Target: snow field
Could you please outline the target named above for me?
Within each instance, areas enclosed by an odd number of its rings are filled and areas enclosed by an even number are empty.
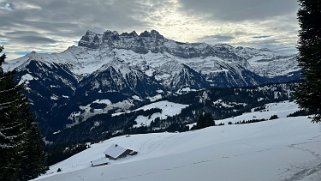
[[[100,143],[94,144],[88,149],[74,156],[51,167],[47,174],[38,179],[45,181],[64,180],[73,181],[84,180],[109,181],[121,180],[132,181],[136,180],[145,181],[177,180],[192,181],[199,179],[207,181],[214,180],[245,180],[249,181],[306,180],[319,181],[321,176],[321,126],[317,124],[312,124],[310,119],[304,117],[286,118],[281,114],[287,115],[286,110],[292,114],[294,105],[290,101],[269,106],[268,110],[281,116],[279,119],[253,124],[219,126],[181,133],[165,133],[123,136],[113,138]],[[104,157],[103,153],[111,144],[117,144],[138,151],[138,155],[115,161],[111,161],[109,165],[97,167],[90,167],[90,161]],[[256,118],[267,112],[255,112]],[[59,173],[55,172],[59,168],[63,170]],[[250,117],[255,113],[249,113]]]
[[[299,108],[297,104],[293,102],[285,101],[284,102],[267,104],[265,109],[258,112],[254,112],[253,110],[253,108],[251,113],[245,113],[239,116],[229,118],[215,121],[217,124],[222,123],[227,124],[230,122],[234,123],[239,122],[245,120],[245,121],[255,119],[269,119],[272,115],[276,115],[280,118],[286,118],[287,116],[288,115],[295,112],[299,110]]]
[[[135,121],[138,123],[133,127],[139,127],[143,125],[146,126],[150,126],[151,122],[155,120],[157,118],[163,119],[167,119],[167,117],[172,117],[172,116],[180,114],[182,110],[183,109],[189,106],[187,105],[185,105],[171,102],[167,101],[160,101],[142,107],[136,110],[136,111],[141,110],[149,110],[155,108],[163,109],[161,113],[155,113],[149,117],[142,116],[138,116]]]

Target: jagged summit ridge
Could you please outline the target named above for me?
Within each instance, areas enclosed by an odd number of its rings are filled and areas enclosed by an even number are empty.
[[[213,46],[205,43],[183,43],[168,39],[155,30],[145,31],[139,34],[139,35],[134,31],[130,33],[122,33],[120,34],[116,31],[112,31],[108,30],[101,34],[95,33],[91,31],[87,31],[85,35],[81,39],[78,44],[78,46],[94,49],[103,49],[107,48],[112,49],[120,49],[131,50],[137,53],[141,54],[145,54],[149,52],[158,53],[168,53],[174,56],[185,58],[202,57],[217,56],[230,61],[236,60],[243,61],[243,59],[235,54],[231,49],[235,49],[233,47],[226,45],[217,45]]]
[[[135,30],[130,33],[125,32],[120,34],[116,31],[112,31],[108,30],[103,33],[104,34],[99,34],[88,30],[84,36],[83,36],[77,45],[95,49],[99,47],[103,44],[106,44],[110,46],[114,45],[115,46],[119,45],[122,43],[132,43],[141,44],[147,41],[152,41],[157,42],[155,41],[163,40],[163,42],[166,38],[157,31],[155,30],[151,30],[150,32],[146,31],[145,31],[138,35]]]

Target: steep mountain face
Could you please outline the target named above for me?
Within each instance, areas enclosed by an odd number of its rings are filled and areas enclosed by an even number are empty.
[[[68,123],[68,119],[64,119],[70,114],[67,110],[72,109],[73,105],[69,105],[69,101],[71,97],[73,97],[77,85],[77,81],[68,68],[64,67],[65,66],[53,63],[49,65],[39,61],[33,60],[29,60],[26,65],[18,68],[17,71],[17,79],[20,81],[19,84],[25,83],[26,87],[26,95],[30,100],[32,105],[31,107],[36,117],[40,122],[43,133],[49,133],[57,129],[62,128],[58,125],[64,125]]]
[[[32,108],[35,112],[42,129],[45,135],[66,127],[70,127],[98,114],[112,113],[129,110],[148,101],[156,100],[169,95],[213,87],[242,87],[273,83],[279,83],[298,80],[300,71],[295,60],[295,56],[282,56],[265,49],[257,49],[241,47],[234,47],[227,45],[211,45],[203,43],[181,43],[166,38],[157,31],[153,30],[149,32],[145,31],[139,35],[135,32],[120,34],[116,32],[109,31],[99,34],[89,31],[82,37],[77,46],[73,46],[60,53],[46,54],[33,52],[21,58],[7,62],[4,66],[5,71],[17,69],[17,80],[20,84],[24,82],[27,89],[26,95],[32,101]]]
[[[154,78],[150,77],[145,74],[140,70],[134,67],[130,67],[129,65],[118,59],[116,59],[104,65],[99,69],[80,81],[79,88],[86,92],[96,93],[99,92],[121,92],[125,94],[132,95],[137,95],[141,97],[154,96],[157,90],[164,89]]]
[[[155,70],[154,75],[155,79],[161,82],[161,84],[165,86],[165,88],[169,90],[174,91],[180,88],[188,87],[192,89],[198,89],[207,88],[210,86],[209,85],[205,77],[205,76],[200,73],[197,72],[186,65],[185,64],[181,64],[177,61],[168,61],[160,66],[159,68]]]

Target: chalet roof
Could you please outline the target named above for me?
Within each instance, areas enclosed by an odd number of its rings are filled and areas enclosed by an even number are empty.
[[[127,149],[120,146],[116,144],[114,144],[110,146],[104,153],[104,154],[112,157],[113,158],[117,158],[126,151],[131,149]]]
[[[108,164],[108,160],[104,157],[105,158],[100,158],[96,160],[91,161],[92,166],[98,166],[106,164]]]

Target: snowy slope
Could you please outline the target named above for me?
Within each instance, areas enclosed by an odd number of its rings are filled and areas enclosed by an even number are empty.
[[[275,105],[269,105],[272,111],[280,110],[280,116],[283,118],[259,123],[242,125],[228,125],[181,133],[166,133],[126,136],[116,137],[100,143],[94,144],[88,149],[70,158],[51,167],[47,174],[37,179],[45,181],[66,180],[70,181],[87,180],[105,181],[110,180],[138,180],[142,181],[175,180],[193,181],[198,179],[205,180],[241,180],[254,181],[261,180],[265,181],[290,180],[306,180],[319,181],[321,177],[321,151],[320,147],[321,137],[321,125],[312,124],[307,117],[286,118],[282,116],[287,110],[291,112],[295,109],[295,105],[286,102]],[[117,144],[138,151],[138,155],[116,161],[110,161],[109,165],[97,167],[90,167],[90,161],[103,157],[103,153],[111,144]],[[266,112],[255,112],[257,117]],[[55,172],[59,168],[63,170],[59,173]]]
[[[245,113],[239,116],[225,119],[216,121],[217,124],[222,123],[226,124],[230,122],[234,123],[239,122],[245,120],[245,121],[253,119],[269,119],[271,116],[276,115],[280,118],[285,118],[290,114],[300,110],[297,104],[293,102],[285,101],[284,102],[267,104],[263,110],[259,111],[259,113],[252,110],[252,112],[250,113]]]
[[[135,120],[135,122],[138,124],[134,125],[134,127],[149,126],[150,126],[151,122],[158,118],[161,120],[166,119],[169,117],[172,117],[176,115],[180,114],[183,109],[189,106],[189,105],[180,104],[171,102],[164,100],[165,101],[160,101],[149,104],[137,109],[132,111],[120,112],[112,114],[112,116],[116,116],[121,115],[125,113],[136,112],[134,111],[145,110],[143,111],[150,110],[156,108],[161,110],[161,112],[153,113],[152,115],[148,116],[139,115]]]
[[[136,110],[149,110],[153,108],[157,108],[162,110],[162,112],[160,113],[155,113],[150,116],[141,116],[143,115],[138,116],[135,120],[137,123],[134,127],[146,126],[150,126],[151,122],[155,120],[156,118],[160,118],[160,120],[165,119],[168,117],[171,117],[180,114],[182,110],[183,109],[189,106],[187,105],[179,104],[167,101],[160,101],[142,107]]]
[[[54,63],[61,65],[66,65],[70,70],[77,78],[81,78],[92,73],[100,68],[105,64],[113,60],[112,57],[112,53],[110,50],[106,50],[103,52],[88,49],[84,47],[76,46],[71,46],[66,50],[62,52],[58,53],[50,53],[52,54],[44,53],[39,53],[33,52],[23,57],[13,60],[6,62],[3,66],[4,70],[7,71],[12,70],[16,68],[21,69],[25,68],[31,60],[36,60],[50,66]]]

